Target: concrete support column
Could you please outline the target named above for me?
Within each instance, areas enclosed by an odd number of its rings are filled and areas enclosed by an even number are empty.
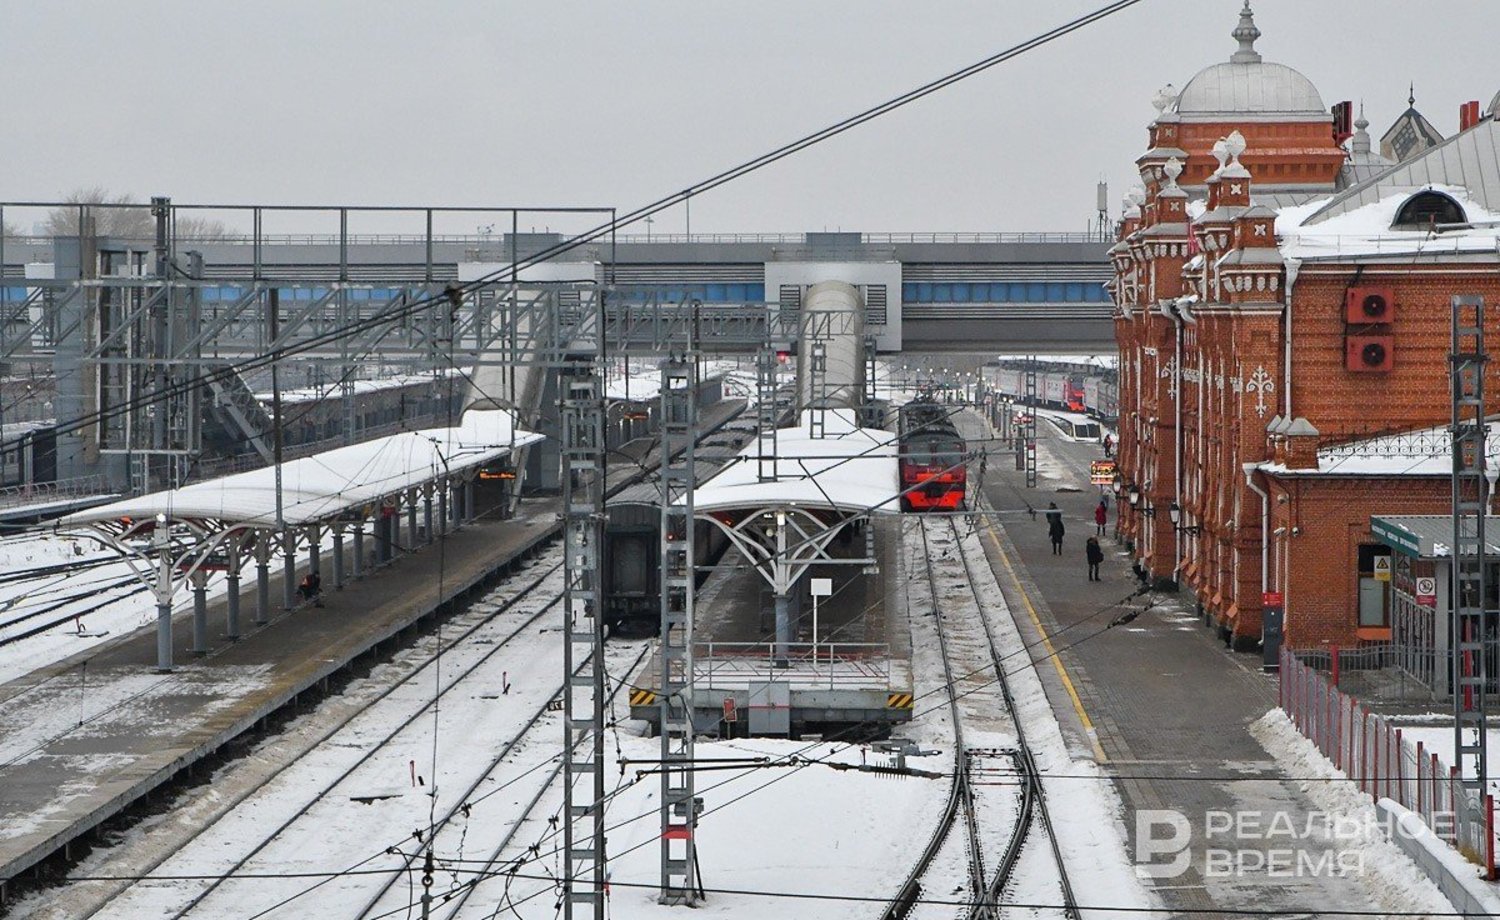
[[[355,579],[362,578],[364,570],[364,552],[365,520],[362,519],[355,524],[353,532],[353,575]]]
[[[171,603],[169,598],[164,600],[159,596],[157,602],[157,655],[158,659],[157,670],[161,672],[169,672],[174,669],[172,643]]]
[[[271,550],[268,532],[258,534],[255,548],[256,570],[256,610],[255,621],[256,625],[266,625],[269,621],[270,594],[269,581],[269,565]]]
[[[308,561],[310,573],[321,575],[321,527],[314,525],[306,529],[306,536],[308,540]]]
[[[332,524],[333,541],[333,551],[332,556],[334,584],[335,590],[342,590],[345,583],[345,565],[343,536],[344,526],[340,523]]]
[[[417,537],[418,533],[417,517],[418,511],[418,491],[413,489],[408,491],[406,497],[408,530],[409,534],[407,544],[409,551],[415,551],[418,541]]]
[[[296,591],[297,581],[296,574],[295,537],[294,532],[289,530],[283,534],[283,607],[287,610],[293,609],[296,605]]]
[[[430,483],[423,488],[423,507],[425,531],[425,542],[430,545],[434,542],[434,519],[433,490]]]
[[[193,599],[193,611],[192,654],[200,656],[205,655],[208,651],[208,627],[206,593],[207,576],[202,570],[192,573],[191,580]]]
[[[241,637],[240,618],[240,554],[241,550],[238,533],[228,541],[228,568],[226,573],[227,609],[226,637],[230,642],[237,641]]]
[[[791,623],[790,596],[786,594],[776,594],[775,599],[775,643],[773,653],[773,662],[776,667],[787,667],[789,663],[788,658],[788,651],[791,635]]]
[[[463,520],[466,522],[472,522],[475,518],[475,487],[473,479],[467,478],[463,481],[463,500],[462,504],[463,512]]]
[[[440,522],[439,527],[440,533],[446,535],[450,529],[449,500],[450,487],[445,479],[438,484],[439,518]]]
[[[168,672],[174,670],[171,601],[173,591],[172,576],[172,560],[168,542],[167,522],[164,515],[158,515],[153,538],[154,547],[157,554],[157,577],[155,588],[157,607],[157,671]]]

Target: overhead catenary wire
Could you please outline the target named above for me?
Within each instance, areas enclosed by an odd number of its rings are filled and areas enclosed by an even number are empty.
[[[691,199],[763,168],[1050,43],[1140,3],[1143,0],[1116,0],[971,64],[859,112],[626,213],[613,216],[608,221],[469,282],[449,284],[443,294],[418,298],[409,304],[387,308],[372,315],[313,336],[301,342],[284,345],[207,375],[227,378],[228,374],[255,368],[335,342],[350,335],[402,320],[435,303],[458,303],[464,296],[503,283],[522,269],[546,262]],[[178,396],[199,385],[199,381],[187,381],[145,394],[110,408],[99,410],[59,427],[59,434],[75,431],[114,416]],[[595,213],[609,209],[592,208],[585,211]]]

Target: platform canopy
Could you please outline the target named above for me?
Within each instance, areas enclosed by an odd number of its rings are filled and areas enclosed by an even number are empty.
[[[513,450],[543,440],[541,435],[516,428],[511,414],[502,410],[469,410],[458,426],[404,432],[282,463],[282,521],[292,527],[330,521],[385,498],[503,458]],[[277,525],[275,469],[270,467],[108,503],[62,518],[57,525],[62,528],[122,519],[149,520],[161,513],[174,520],[214,521],[222,528],[273,528]]]
[[[758,441],[752,440],[721,473],[693,491],[694,511],[700,513],[794,507],[812,510],[826,509],[842,513],[877,512],[900,512],[897,436],[888,431],[858,427],[852,409],[804,410],[798,426],[776,431],[774,477],[762,480]],[[822,436],[813,434],[814,412],[824,412]],[[768,471],[774,467],[769,459],[764,465]]]

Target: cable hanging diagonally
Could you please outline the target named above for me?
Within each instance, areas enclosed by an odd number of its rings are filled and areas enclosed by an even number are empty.
[[[989,56],[700,181],[559,242],[472,281],[450,285],[444,293],[399,303],[354,322],[327,330],[295,344],[273,348],[266,353],[226,367],[223,374],[263,367],[274,361],[299,355],[349,336],[406,319],[436,303],[448,302],[514,279],[518,271],[548,261],[732,181],[905,106],[1143,2],[1139,0],[1117,0]],[[67,432],[142,406],[149,405],[181,395],[180,388],[169,386],[68,423]]]

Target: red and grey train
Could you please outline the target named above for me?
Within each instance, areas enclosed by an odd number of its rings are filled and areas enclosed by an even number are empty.
[[[1082,372],[1074,368],[1060,368],[1054,365],[1046,368],[1038,368],[1036,389],[1038,402],[1044,407],[1087,414],[1103,421],[1111,421],[1118,415],[1117,386],[1116,378],[1112,370],[1102,368],[1093,372]],[[1017,400],[1025,399],[1025,371],[1021,367],[1003,365],[986,373],[994,373],[995,389],[1001,394]]]
[[[903,511],[922,512],[959,510],[964,506],[966,483],[966,444],[954,425],[952,415],[954,408],[924,398],[910,402],[900,407],[898,419],[900,481],[903,492],[901,501]]]

